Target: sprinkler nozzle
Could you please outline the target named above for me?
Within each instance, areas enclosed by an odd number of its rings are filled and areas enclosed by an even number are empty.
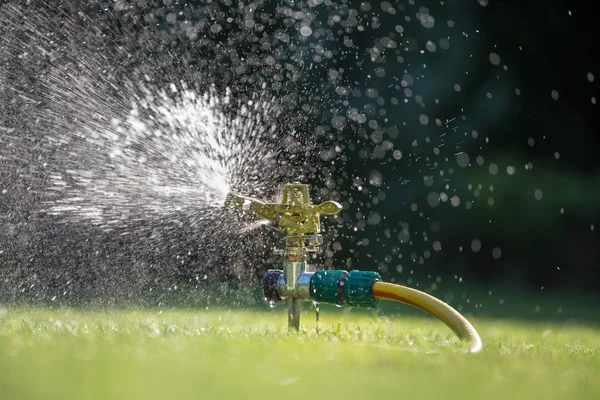
[[[245,202],[245,198],[243,196],[237,195],[233,193],[229,193],[226,197],[224,204],[225,207],[234,210],[238,211],[242,211]]]

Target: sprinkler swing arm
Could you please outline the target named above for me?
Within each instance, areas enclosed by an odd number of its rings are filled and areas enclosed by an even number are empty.
[[[263,279],[264,298],[274,303],[288,299],[288,328],[298,330],[300,326],[300,313],[302,301],[311,301],[358,307],[376,307],[382,299],[392,300],[405,303],[421,309],[439,318],[459,336],[470,344],[469,352],[478,352],[482,347],[481,339],[472,325],[459,313],[447,304],[430,295],[411,288],[383,282],[379,273],[371,271],[319,270],[313,272],[309,271],[308,256],[323,244],[320,222],[320,215],[335,215],[342,210],[341,204],[333,201],[326,201],[317,205],[311,202],[308,185],[297,183],[289,183],[284,186],[282,203],[271,203],[229,192],[225,201],[225,207],[239,211],[244,211],[275,223],[277,229],[286,230],[285,247],[280,253],[283,257],[282,269],[272,269],[267,271]]]

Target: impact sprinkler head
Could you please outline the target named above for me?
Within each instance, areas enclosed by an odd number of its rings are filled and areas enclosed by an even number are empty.
[[[299,183],[289,183],[284,186],[282,203],[270,203],[249,197],[232,193],[228,194],[224,205],[231,209],[249,212],[259,217],[273,222],[277,229],[285,230],[287,234],[285,248],[282,253],[290,261],[301,261],[306,259],[307,253],[316,251],[316,247],[323,243],[320,220],[320,215],[334,215],[342,211],[342,206],[334,201],[326,201],[317,205],[311,203],[308,185]]]

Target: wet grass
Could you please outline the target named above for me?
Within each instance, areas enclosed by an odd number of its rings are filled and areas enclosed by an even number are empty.
[[[303,316],[306,329],[296,334],[286,330],[284,310],[269,312],[221,310],[171,311],[148,310],[88,311],[64,309],[0,309],[0,399],[217,399],[221,398],[300,399],[397,398],[454,399],[599,399],[600,393],[600,328],[563,322],[559,323],[479,319],[473,321],[482,336],[485,349],[478,355],[466,354],[451,332],[441,323],[430,317],[381,316],[371,313],[323,313],[317,332],[312,313]]]

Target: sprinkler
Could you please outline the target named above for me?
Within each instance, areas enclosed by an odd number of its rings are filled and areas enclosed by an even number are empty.
[[[297,331],[300,327],[300,313],[302,301],[309,301],[356,307],[377,307],[382,299],[397,301],[419,308],[437,317],[452,329],[459,337],[469,343],[471,352],[478,352],[482,346],[479,335],[469,321],[447,304],[432,296],[420,291],[400,285],[385,283],[377,272],[356,270],[319,270],[311,272],[308,263],[309,254],[314,253],[323,242],[321,232],[320,215],[337,215],[343,207],[335,201],[326,201],[320,204],[312,204],[308,185],[294,182],[284,185],[282,203],[272,203],[233,193],[228,194],[225,201],[225,207],[235,210],[244,211],[275,223],[275,228],[286,232],[284,249],[277,252],[283,256],[282,269],[271,269],[266,272],[263,279],[263,289],[265,298],[272,303],[288,300],[288,327]]]

